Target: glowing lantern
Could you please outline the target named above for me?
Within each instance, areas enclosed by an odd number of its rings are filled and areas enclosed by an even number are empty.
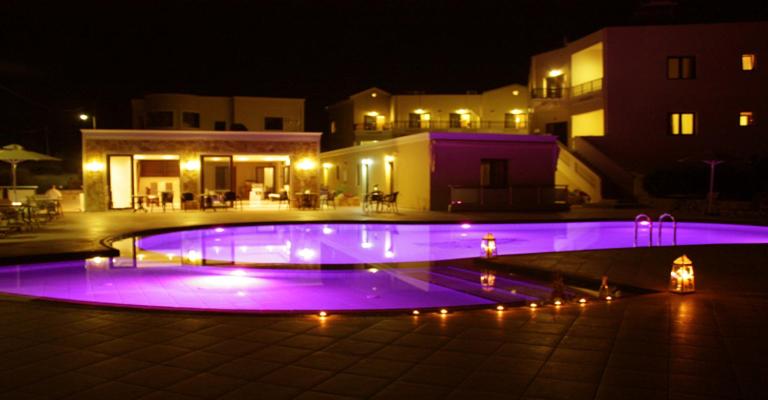
[[[495,275],[493,271],[487,270],[481,273],[480,280],[481,286],[483,291],[492,291],[494,287],[495,283]]]
[[[694,277],[694,273],[692,261],[685,255],[684,255],[674,260],[671,272],[670,285],[670,292],[681,294],[686,293],[691,293],[695,291]]]
[[[488,233],[482,238],[481,247],[486,258],[489,258],[497,255],[497,251],[496,240],[492,233]]]

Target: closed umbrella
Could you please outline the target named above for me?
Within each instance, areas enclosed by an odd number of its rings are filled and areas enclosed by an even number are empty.
[[[0,160],[11,164],[12,168],[12,183],[14,194],[14,201],[17,201],[17,196],[16,192],[17,180],[16,174],[17,170],[17,166],[20,162],[27,161],[60,161],[60,159],[36,152],[25,150],[21,145],[15,144],[11,144],[3,147],[0,151]]]

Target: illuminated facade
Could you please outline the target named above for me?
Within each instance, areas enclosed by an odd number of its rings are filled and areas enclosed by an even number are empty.
[[[318,166],[320,133],[304,132],[254,132],[174,130],[83,130],[83,185],[86,211],[133,208],[135,196],[148,194],[157,196],[163,192],[173,193],[173,204],[177,209],[180,205],[181,194],[189,192],[196,201],[200,194],[220,194],[233,191],[241,199],[257,202],[268,199],[268,194],[286,190],[291,194],[308,190],[315,193],[319,191]],[[252,192],[259,197],[254,199]]]
[[[454,94],[443,95],[429,94],[416,94],[394,95],[375,87],[355,94],[345,100],[328,107],[329,121],[328,131],[324,138],[323,148],[329,150],[357,145],[374,143],[378,141],[428,131],[453,132],[485,132],[519,134],[528,134],[529,100],[527,87],[520,85],[510,85],[480,93]]]
[[[531,134],[554,134],[577,157],[596,169],[607,184],[603,185],[605,195],[614,198],[642,195],[640,180],[642,175],[684,158],[715,151],[736,155],[748,156],[768,151],[768,141],[759,123],[768,113],[765,90],[768,85],[768,75],[763,65],[768,57],[768,43],[764,39],[768,22],[690,25],[618,27],[605,28],[555,50],[532,56],[529,82],[531,97]]]
[[[132,128],[137,129],[155,129],[237,131],[282,131],[299,132],[304,130],[304,99],[259,97],[220,97],[183,94],[148,94],[144,98],[132,100]]]
[[[556,200],[554,181],[559,148],[552,136],[517,135],[475,132],[423,132],[380,141],[372,144],[349,147],[321,153],[321,185],[343,195],[340,201],[347,205],[355,205],[368,193],[376,189],[388,193],[398,192],[399,207],[421,210],[447,211],[450,205],[451,210],[547,210],[563,208]]]

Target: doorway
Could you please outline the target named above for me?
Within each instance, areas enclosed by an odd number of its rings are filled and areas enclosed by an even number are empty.
[[[108,155],[108,164],[109,200],[109,209],[127,209],[132,208],[133,204],[132,202],[134,193],[133,188],[133,156],[129,155]]]

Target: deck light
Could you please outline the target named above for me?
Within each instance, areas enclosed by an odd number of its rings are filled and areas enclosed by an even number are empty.
[[[486,258],[490,258],[497,255],[496,240],[492,233],[487,233],[482,239],[481,243],[481,247]]]
[[[412,313],[415,317],[416,316],[420,315],[420,311],[418,310],[413,310]]]
[[[579,299],[580,306],[581,305],[587,304],[586,303],[587,301],[585,297],[584,299],[583,297]]]
[[[610,296],[607,296],[606,295],[605,300],[610,302],[613,298],[611,297],[613,296],[608,295]]]
[[[683,255],[674,260],[671,272],[670,285],[670,290],[671,292],[680,294],[691,293],[695,291],[694,268],[691,260],[685,255]]]
[[[497,311],[504,311],[505,307],[502,305],[498,305],[496,308]]]
[[[468,223],[463,223],[462,225],[461,223],[461,228],[464,229],[470,229],[471,227],[472,226]]]
[[[446,315],[448,312],[448,310],[444,308],[442,309],[440,309],[440,314],[442,315]]]
[[[319,317],[323,318],[327,317],[328,314],[324,311],[321,311],[318,313]]]
[[[481,286],[483,291],[493,291],[495,283],[495,272],[490,270],[486,270],[481,272],[480,280]]]
[[[562,301],[558,299],[554,301],[554,305],[557,307],[558,307],[562,305]]]
[[[529,305],[531,309],[536,309],[538,306],[538,304],[534,302],[531,302],[533,303],[529,303],[531,304]]]

